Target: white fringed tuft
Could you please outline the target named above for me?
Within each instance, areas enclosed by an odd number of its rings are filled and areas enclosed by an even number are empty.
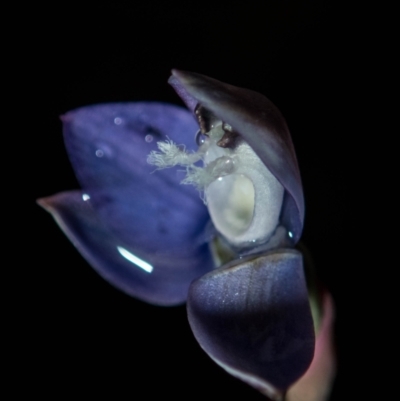
[[[178,165],[184,166],[188,166],[193,164],[202,159],[202,156],[200,152],[194,152],[190,153],[186,151],[185,147],[180,147],[171,140],[167,139],[166,141],[157,142],[157,145],[160,151],[153,151],[148,155],[147,162],[152,165],[156,166],[157,168],[162,169],[172,167]]]

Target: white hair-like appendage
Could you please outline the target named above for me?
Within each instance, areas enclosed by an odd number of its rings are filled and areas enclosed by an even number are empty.
[[[150,164],[155,166],[160,169],[171,167],[178,165],[184,166],[188,166],[193,164],[200,160],[201,160],[202,156],[200,152],[193,152],[191,153],[187,152],[185,148],[180,147],[171,140],[167,139],[166,141],[157,142],[157,145],[160,151],[153,151],[148,155],[147,162]]]

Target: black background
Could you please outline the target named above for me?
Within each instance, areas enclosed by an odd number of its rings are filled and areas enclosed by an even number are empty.
[[[179,104],[180,100],[167,83],[171,68],[193,71],[265,94],[277,105],[287,120],[297,152],[306,198],[306,217],[303,239],[313,256],[320,275],[334,296],[337,312],[336,335],[339,369],[331,400],[361,399],[369,373],[363,362],[364,349],[358,342],[368,324],[362,313],[362,301],[357,294],[359,268],[356,253],[357,224],[354,216],[360,191],[357,182],[361,167],[358,159],[363,132],[358,126],[362,97],[360,76],[374,29],[363,21],[363,10],[330,1],[296,1],[264,1],[260,7],[241,1],[227,5],[199,3],[158,2],[97,5],[88,10],[67,4],[51,8],[35,9],[35,17],[23,29],[23,46],[17,50],[21,68],[15,80],[25,84],[18,103],[25,109],[21,138],[27,155],[23,163],[28,171],[21,180],[26,189],[28,220],[18,233],[18,238],[29,238],[30,255],[20,254],[20,258],[27,258],[18,296],[27,294],[22,313],[16,317],[25,341],[19,347],[24,362],[19,367],[28,378],[32,392],[57,399],[59,394],[98,396],[111,389],[115,399],[155,399],[169,396],[174,399],[203,399],[211,395],[250,400],[265,399],[253,389],[231,377],[213,363],[197,344],[187,323],[185,307],[161,308],[148,305],[124,295],[101,279],[82,258],[47,214],[35,204],[35,199],[79,187],[64,149],[59,116],[69,110],[94,103],[143,100],[156,100]],[[361,372],[361,380],[354,376],[354,371]]]

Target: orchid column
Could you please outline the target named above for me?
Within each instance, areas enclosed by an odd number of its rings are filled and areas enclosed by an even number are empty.
[[[148,161],[159,168],[180,165],[186,167],[187,175],[181,184],[194,184],[202,193],[217,234],[211,243],[216,265],[223,265],[193,282],[190,288],[187,306],[189,321],[197,340],[212,359],[233,375],[245,381],[272,398],[281,399],[286,391],[307,369],[313,357],[314,345],[314,332],[302,262],[301,254],[293,248],[301,234],[304,215],[304,202],[298,166],[287,126],[279,111],[267,98],[251,91],[231,86],[201,75],[174,70],[170,82],[196,116],[200,129],[196,136],[199,148],[194,154],[168,140],[158,143],[159,151],[150,153]],[[197,164],[201,159],[203,166]]]

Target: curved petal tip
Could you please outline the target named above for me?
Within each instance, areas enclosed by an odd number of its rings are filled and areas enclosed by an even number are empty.
[[[152,304],[166,306],[176,305],[185,302],[189,286],[192,281],[210,270],[213,267],[211,257],[205,248],[199,247],[196,254],[190,256],[177,253],[173,256],[166,257],[161,243],[158,252],[148,252],[135,248],[134,244],[128,244],[114,235],[98,216],[90,201],[90,197],[80,191],[70,191],[40,199],[36,202],[50,213],[63,231],[86,260],[106,281],[131,296]]]

